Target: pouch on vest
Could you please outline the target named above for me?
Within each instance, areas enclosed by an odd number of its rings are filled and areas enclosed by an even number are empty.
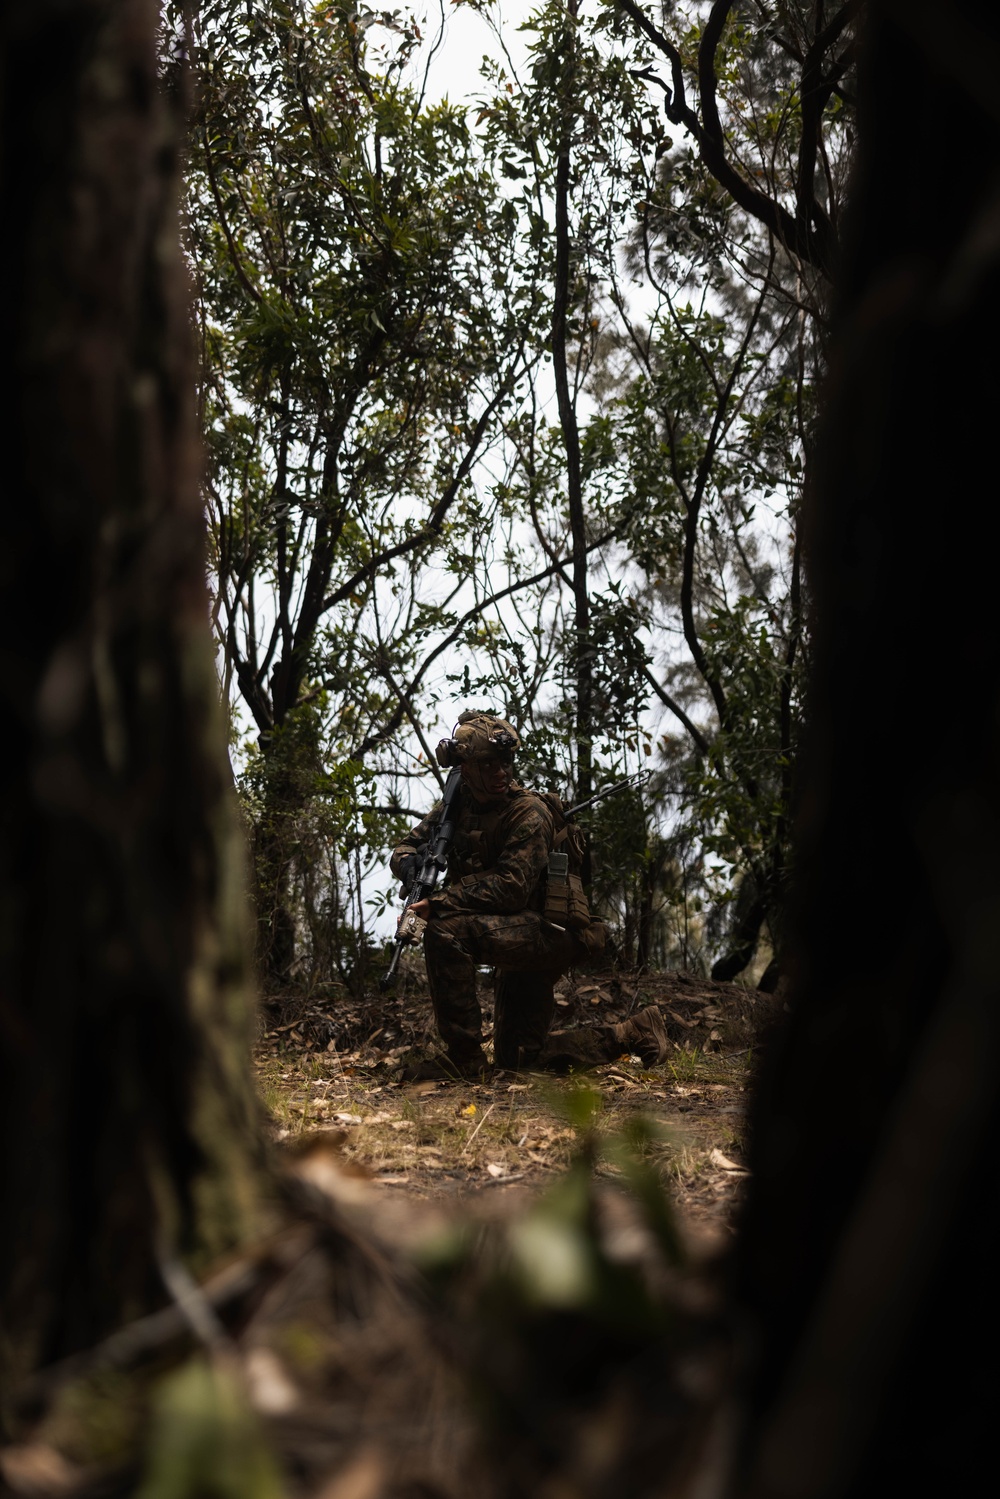
[[[549,855],[546,877],[546,885],[544,911],[545,918],[554,924],[567,928],[569,924],[570,901],[568,859],[568,854],[554,850]]]
[[[557,829],[548,862],[543,913],[546,919],[557,925],[577,933],[591,926],[592,918],[580,874],[585,844],[581,830],[564,822]],[[557,817],[561,818],[561,803],[554,807],[558,799],[545,797]]]

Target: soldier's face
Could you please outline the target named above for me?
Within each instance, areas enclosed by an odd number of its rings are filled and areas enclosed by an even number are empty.
[[[505,795],[509,788],[513,778],[513,768],[510,763],[497,760],[489,760],[463,765],[462,770],[463,782],[467,785],[476,799],[482,801],[495,800]]]

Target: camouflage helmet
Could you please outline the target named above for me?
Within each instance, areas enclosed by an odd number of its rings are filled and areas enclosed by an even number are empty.
[[[509,762],[520,747],[520,739],[512,725],[504,719],[483,712],[467,711],[460,714],[452,738],[440,740],[435,755],[440,765],[449,766],[498,760]]]

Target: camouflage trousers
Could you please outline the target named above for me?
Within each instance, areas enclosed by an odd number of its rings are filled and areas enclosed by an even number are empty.
[[[549,1067],[556,1070],[597,1065],[620,1052],[607,1026],[549,1035],[555,1010],[554,985],[563,972],[584,955],[584,947],[571,933],[560,930],[533,911],[508,914],[458,915],[431,919],[424,936],[424,954],[436,1024],[451,1059],[460,1067],[476,1064],[482,1057],[482,1015],[476,992],[476,966],[486,964],[495,967],[494,1058],[497,1067],[513,1069],[526,1066]]]

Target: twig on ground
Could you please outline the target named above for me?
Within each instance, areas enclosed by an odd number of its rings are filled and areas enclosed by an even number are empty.
[[[470,1134],[464,1145],[459,1153],[460,1158],[465,1154],[477,1134],[495,1107],[495,1103],[488,1107]]]

